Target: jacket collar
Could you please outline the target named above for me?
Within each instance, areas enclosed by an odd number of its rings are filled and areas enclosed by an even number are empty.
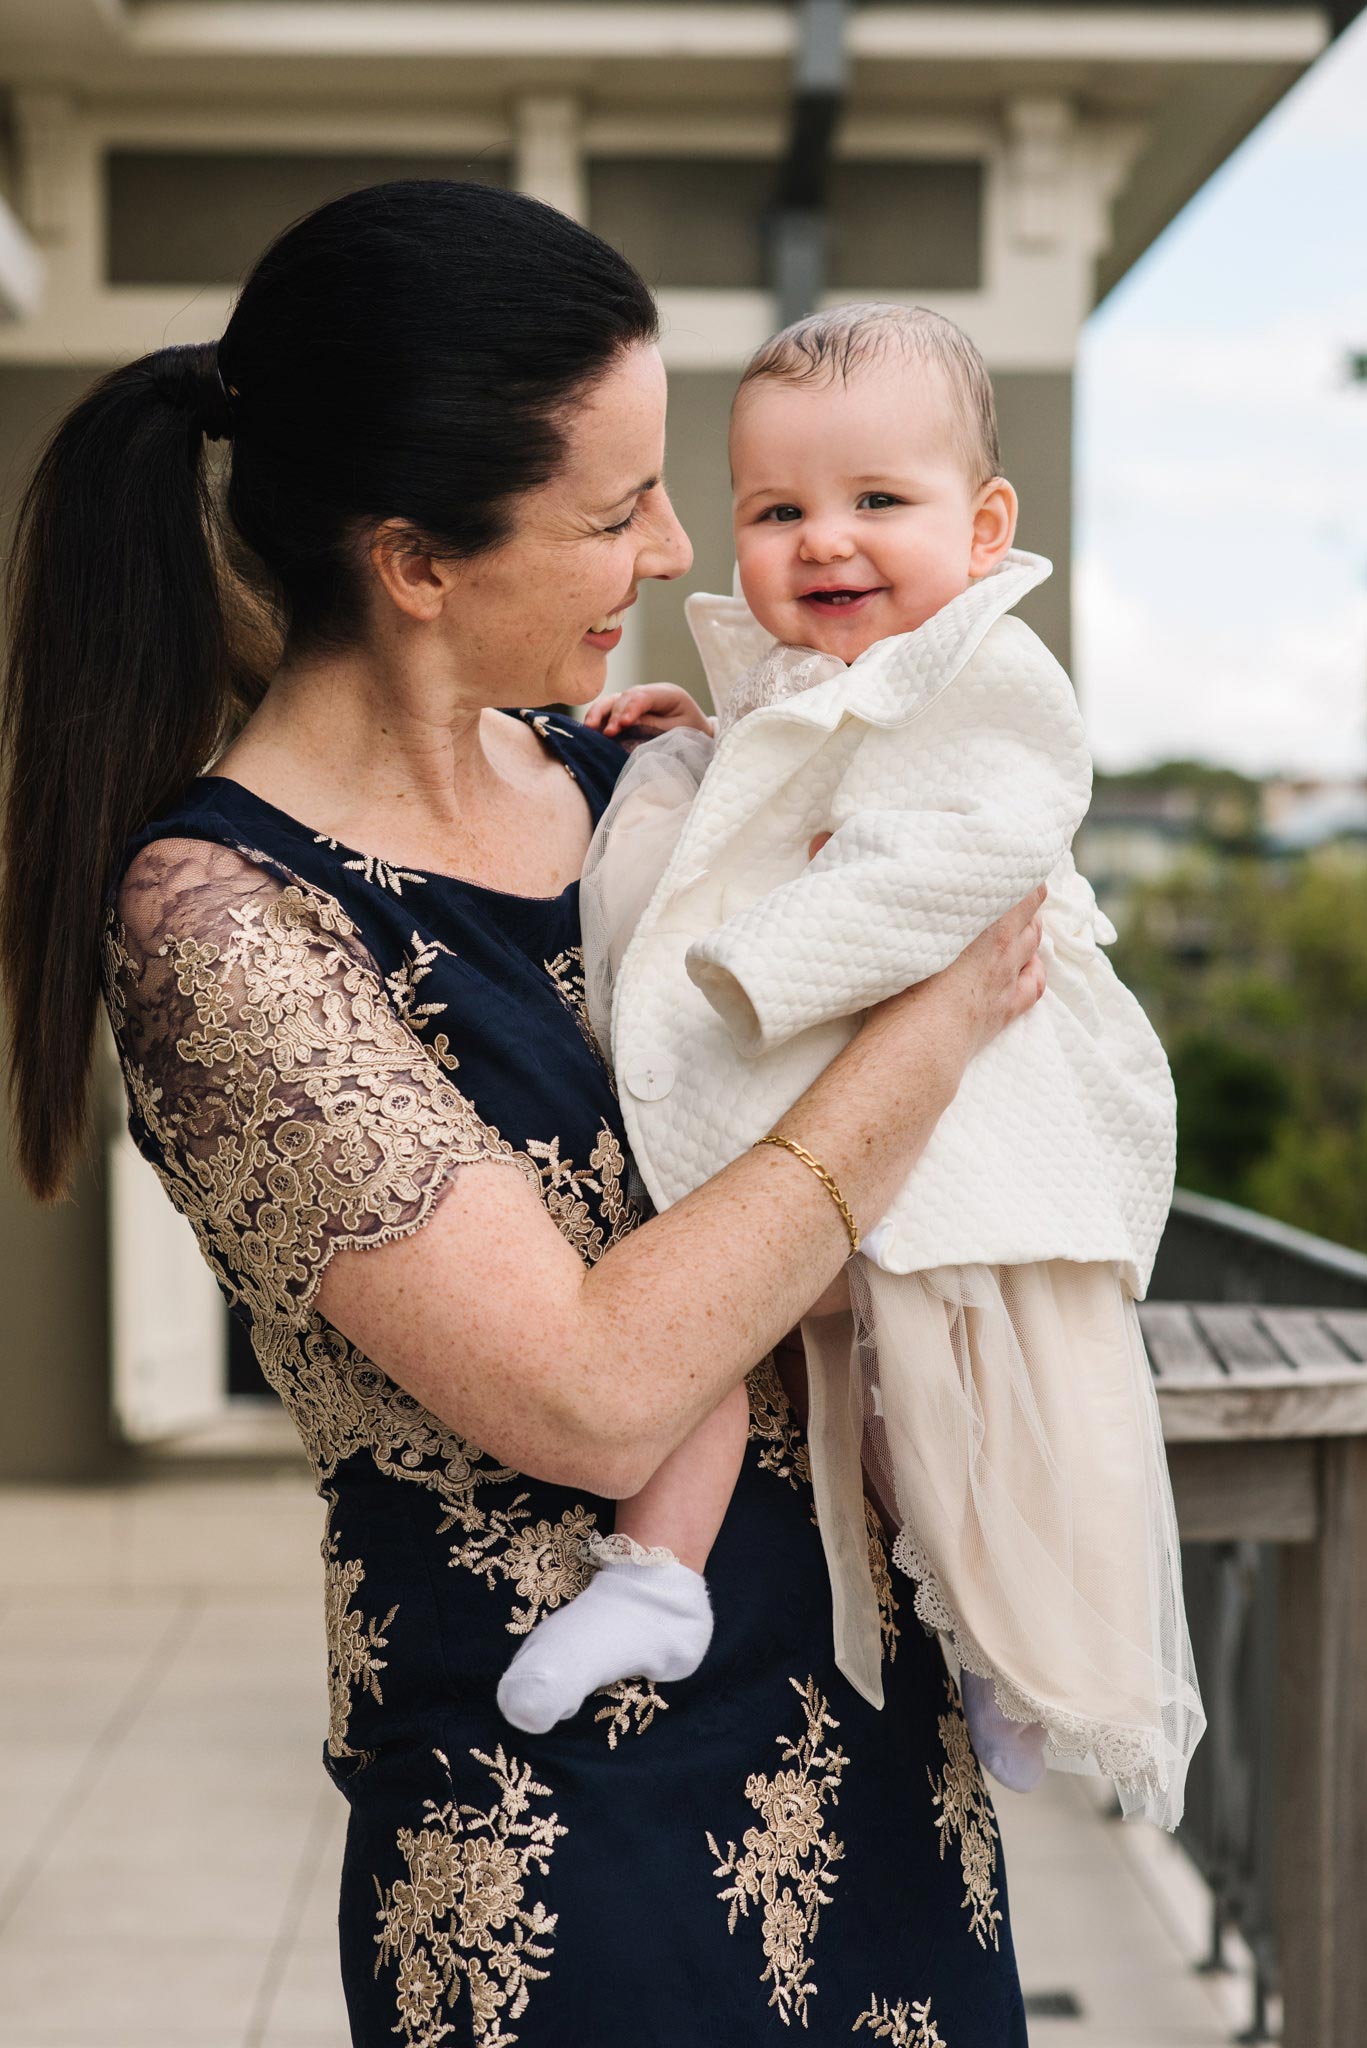
[[[993,624],[1052,573],[1052,564],[1042,556],[1012,548],[990,573],[951,601],[913,632],[878,641],[849,665],[829,656],[830,672],[801,693],[774,706],[771,712],[830,729],[849,714],[881,727],[903,723],[959,674]],[[743,674],[757,661],[771,655],[780,645],[752,615],[738,588],[731,597],[698,592],[686,601],[685,610],[715,704],[726,703]],[[787,649],[794,661],[811,659],[812,649]]]

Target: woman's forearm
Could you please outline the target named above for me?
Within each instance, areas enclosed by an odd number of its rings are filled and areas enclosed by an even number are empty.
[[[620,1415],[622,1431],[652,1470],[760,1357],[788,1331],[831,1284],[850,1254],[847,1230],[829,1192],[805,1164],[782,1148],[759,1145],[613,1249],[584,1276],[572,1321],[571,1345],[586,1423],[601,1435],[604,1415]],[[883,1215],[952,1098],[964,1064],[963,1048],[954,1041],[960,1012],[926,988],[916,1032],[902,1022],[897,1043],[905,1056],[891,1062],[876,1021],[859,1034],[782,1119],[778,1127],[818,1158],[839,1184],[862,1232]]]

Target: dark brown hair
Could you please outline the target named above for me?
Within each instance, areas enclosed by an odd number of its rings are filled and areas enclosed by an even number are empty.
[[[515,193],[463,182],[415,179],[355,191],[296,223],[269,248],[248,278],[220,343],[158,351],[102,378],[57,427],[24,494],[8,575],[9,648],[0,716],[0,986],[9,1023],[7,1068],[18,1168],[39,1200],[59,1196],[84,1127],[106,899],[126,843],[205,769],[265,691],[261,620],[225,570],[234,550],[260,571],[278,645],[346,645],[361,634],[365,602],[359,542],[383,520],[401,518],[427,550],[461,559],[494,547],[511,532],[516,498],[552,477],[562,454],[565,409],[631,345],[656,338],[657,312],[642,279],[616,251],[556,210]],[[220,494],[205,457],[206,439],[231,439],[229,471]]]

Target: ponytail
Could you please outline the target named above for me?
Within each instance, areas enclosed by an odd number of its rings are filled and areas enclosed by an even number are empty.
[[[67,415],[51,439],[23,498],[7,575],[8,654],[0,716],[0,987],[8,1020],[7,1071],[18,1169],[37,1199],[60,1196],[84,1132],[97,1004],[104,897],[122,846],[208,764],[253,687],[232,656],[220,588],[221,537],[205,473],[204,441],[229,434],[231,400],[218,375],[214,344],[159,351],[105,377]]]

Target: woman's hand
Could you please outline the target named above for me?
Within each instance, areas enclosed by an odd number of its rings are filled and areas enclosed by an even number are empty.
[[[1048,891],[1042,884],[977,937],[948,968],[869,1010],[863,1030],[897,1031],[917,1003],[947,1003],[959,1018],[965,1065],[1010,1023],[1033,1007],[1045,990],[1045,968],[1038,954],[1042,938],[1041,911]]]

